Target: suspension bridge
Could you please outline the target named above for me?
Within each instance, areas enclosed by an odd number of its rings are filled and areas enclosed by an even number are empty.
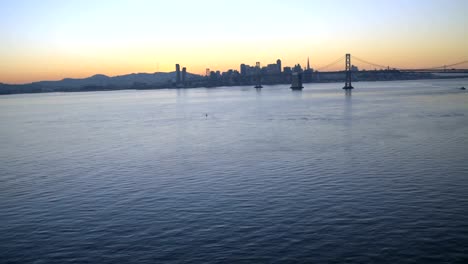
[[[375,63],[369,61],[352,55],[352,59],[358,62],[359,66],[370,66],[374,69],[371,70],[390,70],[404,72],[414,72],[437,73],[468,73],[468,60],[464,60],[454,63],[447,64],[443,65],[426,68],[409,68],[397,67]],[[345,70],[345,85],[342,89],[348,90],[353,89],[352,82],[352,74],[354,70],[357,70],[357,67],[351,63],[351,55],[349,53],[341,57],[324,66],[315,69],[316,72],[322,72],[332,68],[336,68],[337,64],[345,65],[344,72]]]

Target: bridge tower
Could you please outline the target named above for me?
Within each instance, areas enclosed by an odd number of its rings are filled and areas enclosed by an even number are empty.
[[[345,67],[346,78],[345,81],[345,85],[342,89],[349,90],[353,89],[353,87],[351,84],[351,56],[350,54],[346,54]]]

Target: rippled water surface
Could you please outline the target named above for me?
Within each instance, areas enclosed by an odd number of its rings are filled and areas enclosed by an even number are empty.
[[[351,95],[345,95],[341,84],[308,84],[302,92],[293,92],[286,86],[266,86],[258,91],[250,87],[232,87],[208,89],[60,93],[0,96],[0,262],[6,263],[259,263],[307,262],[396,263],[461,263],[468,260],[468,93],[456,88],[468,85],[468,79],[357,83]]]

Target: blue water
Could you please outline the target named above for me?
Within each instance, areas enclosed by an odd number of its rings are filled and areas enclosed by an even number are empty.
[[[352,95],[345,95],[341,84],[308,84],[302,92],[292,92],[286,85],[266,86],[258,91],[250,87],[231,87],[204,89],[32,94],[0,96],[0,263],[324,263],[461,263],[468,260],[468,92],[456,88],[463,86],[468,87],[468,79],[413,81],[356,83]]]

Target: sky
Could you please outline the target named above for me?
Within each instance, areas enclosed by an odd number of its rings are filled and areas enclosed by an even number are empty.
[[[140,72],[165,72],[174,71],[176,62],[186,67],[188,72],[204,75],[206,67],[215,70],[239,69],[241,63],[253,65],[259,60],[264,66],[281,58],[283,66],[299,63],[305,65],[309,56],[312,68],[320,68],[349,53],[353,56],[382,65],[401,68],[422,68],[438,66],[468,60],[468,0],[395,0],[391,1],[371,0],[320,0],[240,0],[236,1],[210,0],[186,1],[124,0],[0,0],[0,83],[26,83],[43,80],[59,80],[67,77],[82,78],[98,74],[105,74],[111,76]],[[328,70],[342,69],[345,65],[336,65]],[[371,66],[352,62],[363,69]]]

